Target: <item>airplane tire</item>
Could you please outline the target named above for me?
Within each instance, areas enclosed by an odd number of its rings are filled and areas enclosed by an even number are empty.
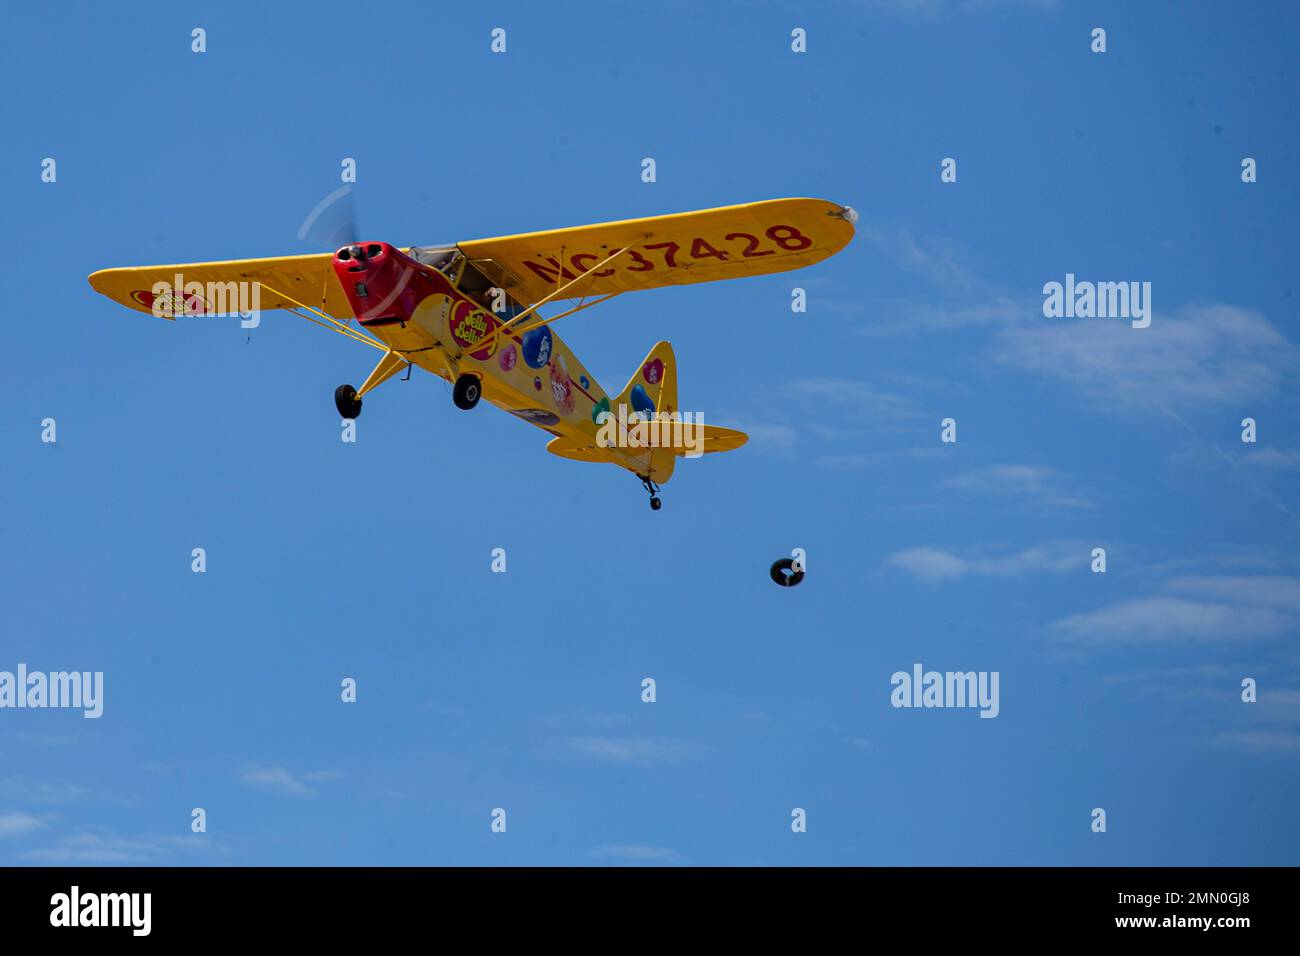
[[[790,587],[798,585],[805,578],[805,572],[801,570],[794,570],[794,558],[784,558],[777,561],[771,566],[770,575],[773,581],[777,584],[784,587]],[[791,572],[786,575],[786,571]]]
[[[359,416],[362,406],[362,399],[358,395],[354,387],[349,384],[343,384],[336,389],[334,397],[337,411],[343,419],[355,419]]]
[[[481,384],[478,377],[469,373],[460,375],[453,388],[453,400],[456,406],[463,410],[473,409],[477,404],[481,395]]]
[[[662,507],[662,500],[656,496],[652,496],[650,499],[650,505],[651,509],[657,511]]]

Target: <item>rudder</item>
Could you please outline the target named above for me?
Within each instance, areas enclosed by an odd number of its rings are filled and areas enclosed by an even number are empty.
[[[636,411],[645,414],[660,412],[670,413],[678,411],[677,376],[675,357],[671,344],[666,341],[660,341],[654,346],[613,403],[615,410],[621,404],[626,405],[630,411]]]

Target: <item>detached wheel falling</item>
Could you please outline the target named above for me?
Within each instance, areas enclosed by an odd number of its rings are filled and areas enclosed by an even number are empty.
[[[805,571],[794,569],[794,559],[786,557],[777,561],[771,566],[770,575],[773,581],[777,584],[784,587],[792,587],[798,585],[805,577]]]
[[[342,418],[347,419],[355,419],[359,416],[362,406],[362,400],[354,387],[348,384],[339,385],[335,392],[335,400],[336,408]]]
[[[467,373],[458,377],[453,390],[453,400],[456,406],[463,410],[473,409],[477,404],[481,395],[481,384],[478,377]]]

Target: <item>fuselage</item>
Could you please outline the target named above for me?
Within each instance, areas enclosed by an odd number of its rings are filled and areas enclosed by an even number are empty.
[[[482,285],[487,281],[464,256],[450,254],[440,268],[417,260],[388,243],[359,243],[338,251],[333,265],[359,323],[380,341],[415,365],[452,382],[465,372],[480,377],[483,399],[557,437],[595,446],[600,412],[610,410],[611,399],[563,340],[546,324],[520,335],[510,329],[491,334],[524,310],[501,289]],[[610,448],[609,460],[635,472],[644,473],[647,456]],[[514,325],[519,330],[541,318],[532,312]]]

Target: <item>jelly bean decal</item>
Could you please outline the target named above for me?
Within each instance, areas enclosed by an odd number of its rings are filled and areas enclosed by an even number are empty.
[[[530,367],[537,369],[545,367],[550,363],[553,342],[550,327],[543,326],[524,334],[522,341],[522,354],[526,364]]]
[[[656,410],[655,402],[649,396],[643,386],[638,383],[632,389],[630,395],[630,400],[634,411],[644,413],[654,413]]]
[[[642,375],[647,384],[653,385],[662,381],[664,367],[661,358],[656,358],[645,364],[642,370]]]
[[[518,352],[515,345],[512,342],[507,348],[502,351],[498,358],[498,363],[501,370],[505,372],[511,371],[517,365]]]
[[[573,385],[562,357],[550,362],[549,370],[551,385],[552,397],[557,407],[567,414],[574,410],[574,394]]]

